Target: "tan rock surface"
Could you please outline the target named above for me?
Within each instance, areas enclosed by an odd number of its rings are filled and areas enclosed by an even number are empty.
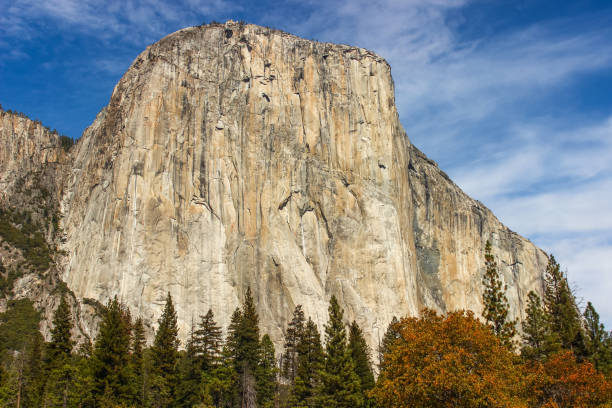
[[[374,346],[394,315],[416,314],[425,306],[443,311],[464,308],[480,312],[484,242],[490,238],[509,289],[513,317],[519,315],[528,290],[539,287],[547,256],[525,239],[508,230],[483,205],[467,197],[436,165],[411,145],[397,117],[390,67],[383,59],[364,49],[309,41],[258,26],[230,23],[223,25],[188,28],[168,36],[141,53],[117,85],[108,104],[75,147],[73,171],[64,184],[62,207],[66,257],[62,277],[78,297],[96,299],[103,302],[116,294],[136,313],[156,323],[168,290],[175,299],[183,338],[192,321],[211,307],[224,327],[250,285],[257,303],[262,329],[278,343],[297,303],[320,325],[326,322],[329,296],[336,294],[350,319],[356,319]]]

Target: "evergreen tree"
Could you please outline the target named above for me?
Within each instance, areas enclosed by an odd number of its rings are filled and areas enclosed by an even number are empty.
[[[267,334],[262,337],[260,347],[260,359],[255,374],[256,379],[257,405],[260,408],[272,408],[274,405],[276,390],[276,377],[277,371],[276,367],[275,352],[274,346],[269,336]]]
[[[297,345],[297,350],[298,358],[294,385],[291,390],[290,401],[290,407],[316,407],[315,391],[321,387],[320,374],[323,369],[324,363],[324,355],[319,332],[315,323],[309,318],[304,328],[304,331]]]
[[[507,291],[507,285],[503,285],[498,270],[496,262],[492,253],[491,243],[487,240],[485,248],[485,264],[486,270],[483,279],[483,306],[484,304],[483,317],[492,329],[496,336],[498,336],[503,343],[512,348],[513,339],[516,334],[516,321],[511,321],[508,319],[509,305],[505,292]]]
[[[355,368],[355,372],[359,378],[362,392],[365,394],[375,386],[374,377],[371,365],[370,350],[363,335],[363,333],[361,329],[355,321],[353,321],[349,329],[349,335],[348,348]]]
[[[164,310],[158,322],[159,326],[151,349],[153,361],[152,362],[152,374],[151,378],[152,400],[153,405],[157,407],[170,406],[173,400],[177,377],[176,369],[177,369],[178,350],[179,344],[178,336],[177,317],[173,304],[171,295],[168,292]]]
[[[217,365],[221,356],[222,337],[221,328],[216,323],[214,319],[214,314],[210,308],[205,316],[200,316],[200,321],[198,328],[195,332],[195,348],[197,352],[201,370],[208,371]]]
[[[392,321],[390,322],[381,342],[380,342],[378,351],[379,357],[379,370],[382,366],[384,357],[388,352],[389,353],[394,342],[400,338],[400,334],[397,328],[399,321],[396,316],[393,316]]]
[[[257,398],[256,395],[256,383],[254,373],[259,361],[260,346],[259,339],[258,317],[250,289],[248,287],[245,297],[237,330],[235,334],[236,338],[235,361],[236,370],[239,376],[239,390],[241,398],[241,407],[248,408],[255,407]]]
[[[64,296],[61,297],[60,303],[54,313],[53,322],[53,328],[51,331],[51,341],[48,345],[45,357],[45,382],[42,399],[45,406],[66,406],[70,402],[77,373],[72,365],[71,356],[73,345],[71,338],[72,321],[70,309]]]
[[[285,337],[285,350],[282,361],[282,373],[284,378],[286,378],[291,385],[295,380],[297,366],[298,354],[297,348],[303,334],[305,321],[305,316],[301,305],[297,305],[294,311],[292,319],[288,326]]]
[[[336,298],[332,295],[329,308],[329,320],[325,327],[325,360],[324,367],[321,373],[321,384],[318,390],[318,405],[333,408],[349,408],[362,406],[364,401],[360,389],[359,379],[355,373],[353,363],[347,346],[346,331],[343,321],[343,311],[340,307]]]
[[[528,298],[526,310],[526,318],[522,323],[522,331],[523,329],[521,353],[524,359],[541,361],[545,360],[550,354],[558,349],[556,337],[551,331],[548,319],[540,298],[535,292],[531,291],[528,294]]]
[[[126,402],[131,403],[135,401],[136,392],[133,373],[131,369],[130,359],[131,318],[126,307],[120,304],[116,296],[108,303],[105,314],[100,325],[100,329],[94,347],[91,362],[94,386],[93,392],[96,399],[111,405],[116,405]]]
[[[609,333],[605,330],[604,325],[600,323],[599,316],[591,302],[588,302],[584,312],[585,338],[585,346],[588,358],[595,366],[599,370],[607,374],[612,372],[612,351],[610,348]]]
[[[66,301],[65,296],[62,296],[59,306],[54,313],[53,324],[53,328],[51,331],[51,341],[48,346],[47,357],[48,362],[62,364],[64,360],[70,356],[73,347],[73,343],[71,339],[72,319],[70,309]]]
[[[39,332],[38,335],[33,336],[29,348],[27,352],[25,370],[25,380],[23,396],[23,406],[25,407],[32,406],[33,407],[41,405],[41,400],[44,384],[44,374],[42,356],[43,345],[44,343],[42,336]]]
[[[181,355],[179,359],[178,366],[179,381],[177,385],[175,406],[189,408],[198,404],[201,400],[200,391],[201,375],[200,364],[198,360],[199,349],[196,343],[195,330],[193,322],[189,339],[187,342],[185,351]]]
[[[133,374],[136,391],[136,406],[143,406],[145,401],[144,365],[144,351],[146,347],[146,343],[144,325],[141,317],[138,317],[133,326],[131,342],[131,369]]]
[[[210,371],[203,373],[203,395],[204,403],[210,405],[217,407],[234,407],[240,405],[238,382],[239,379],[235,367],[233,347],[230,347],[227,342],[223,347],[219,361]],[[232,316],[232,320],[237,325],[240,321],[235,319],[239,317],[238,308]],[[228,331],[228,337],[232,336],[231,327]]]
[[[558,336],[558,340],[562,348],[573,351],[578,356],[583,356],[585,352],[584,341],[584,335],[582,329],[580,312],[576,304],[575,298],[571,290],[565,275],[560,269],[560,265],[556,262],[555,257],[551,255],[545,272],[544,281],[544,296],[543,301],[545,310],[549,321],[551,332]]]

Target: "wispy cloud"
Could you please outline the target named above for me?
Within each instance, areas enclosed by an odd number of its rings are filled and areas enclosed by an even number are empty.
[[[125,43],[138,43],[155,41],[167,33],[171,28],[185,24],[197,24],[196,19],[223,11],[227,13],[240,9],[237,4],[223,0],[189,0],[170,2],[159,0],[111,0],[107,1],[91,0],[16,0],[9,5],[0,20],[0,33],[9,36],[18,36],[35,37],[39,31],[38,23],[42,21],[49,22],[57,25],[59,29],[76,30],[83,34],[111,40],[119,37]]]
[[[609,326],[612,322],[612,304],[605,299],[612,285],[612,266],[605,263],[612,251],[612,115],[594,115],[572,106],[564,106],[555,100],[555,93],[576,86],[586,75],[612,69],[612,30],[604,24],[589,24],[576,25],[576,21],[559,19],[542,22],[465,40],[455,28],[461,24],[461,11],[468,1],[349,1],[339,0],[322,5],[317,2],[318,10],[298,26],[301,33],[326,41],[350,43],[371,49],[386,58],[391,64],[395,82],[399,114],[412,141],[437,160],[466,191],[492,208],[502,221],[556,256],[568,269],[570,277],[581,289],[580,294],[596,304]]]
[[[387,59],[392,67],[400,117],[412,141],[433,158],[470,194],[485,203],[509,226],[557,256],[581,290],[583,297],[593,300],[608,324],[612,326],[612,305],[606,297],[612,287],[612,267],[607,262],[612,254],[612,141],[612,112],[584,110],[569,97],[557,101],[558,94],[580,94],[581,81],[590,75],[612,70],[612,30],[600,14],[580,20],[574,16],[506,27],[503,31],[485,30],[469,36],[462,35],[462,27],[487,23],[486,19],[473,22],[466,10],[479,4],[471,0],[292,0],[282,4],[241,2],[237,0],[185,0],[174,2],[158,0],[16,0],[4,3],[0,17],[0,51],[5,62],[11,51],[14,58],[24,58],[28,54],[19,46],[48,32],[85,35],[109,46],[78,69],[110,75],[114,80],[143,46],[176,29],[215,18],[221,21],[233,11],[251,22],[274,26],[316,40],[346,43],[371,49]]]

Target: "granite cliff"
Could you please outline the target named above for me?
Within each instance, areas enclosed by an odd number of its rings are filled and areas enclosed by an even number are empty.
[[[55,262],[62,279],[77,298],[104,302],[115,294],[154,325],[168,291],[175,297],[183,338],[194,318],[211,308],[224,327],[250,285],[256,301],[263,331],[278,342],[296,304],[301,304],[308,315],[321,325],[326,321],[329,296],[336,294],[350,319],[356,319],[374,345],[393,315],[417,314],[426,306],[442,311],[464,308],[480,312],[484,243],[490,239],[507,285],[512,317],[521,317],[528,290],[539,289],[547,254],[500,223],[488,209],[462,192],[435,164],[410,143],[397,117],[390,67],[383,59],[365,49],[310,41],[268,28],[230,23],[183,29],[143,50],[116,86],[109,102],[70,152],[68,169],[62,173],[58,199],[63,235],[59,242],[63,255]],[[0,154],[3,172],[18,159]],[[84,331],[92,336],[96,325],[83,323]],[[9,142],[1,129],[2,145]]]

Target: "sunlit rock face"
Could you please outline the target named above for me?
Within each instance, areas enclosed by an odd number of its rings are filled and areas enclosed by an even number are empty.
[[[485,206],[469,198],[431,161],[411,145],[398,119],[389,64],[365,49],[309,41],[275,30],[230,22],[224,25],[187,28],[168,36],[141,53],[115,88],[110,101],[75,147],[73,170],[66,180],[62,204],[66,258],[62,277],[78,297],[105,301],[117,294],[133,311],[155,324],[169,291],[177,306],[182,338],[186,337],[192,322],[211,308],[224,327],[250,285],[257,305],[262,329],[279,344],[294,307],[299,304],[320,326],[326,322],[329,297],[334,293],[345,309],[346,320],[357,320],[374,346],[394,315],[416,315],[424,306],[443,311],[465,308],[480,312],[484,243],[491,240],[506,283],[513,316],[520,316],[528,290],[538,289],[547,256],[528,241],[504,227]]]

